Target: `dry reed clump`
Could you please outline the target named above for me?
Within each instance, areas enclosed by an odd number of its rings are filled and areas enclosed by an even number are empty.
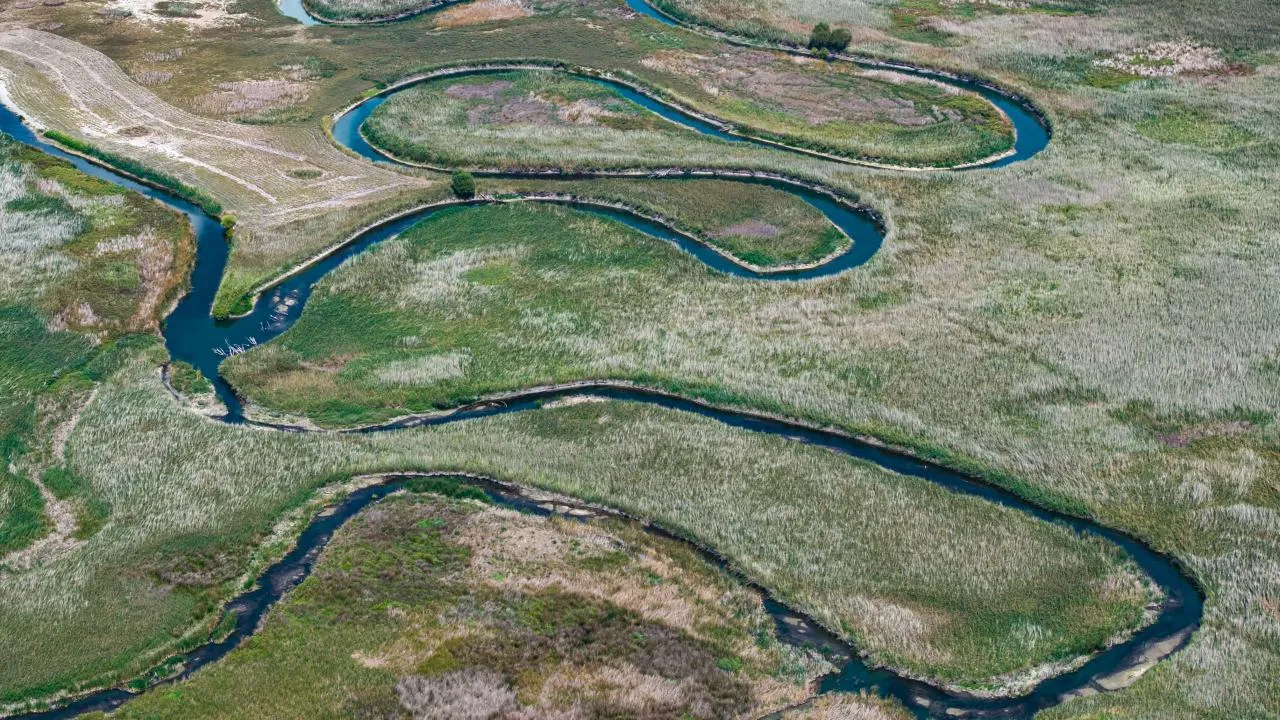
[[[515,19],[529,16],[533,12],[520,0],[480,0],[452,6],[432,16],[432,20],[435,27],[452,28],[484,23]]]
[[[168,83],[175,76],[172,72],[156,70],[147,70],[138,73],[135,77],[140,84],[147,86],[156,86]]]
[[[202,29],[237,26],[252,18],[248,13],[236,12],[235,0],[202,0],[198,3],[185,3],[173,2],[165,4],[156,0],[110,0],[109,5],[100,11],[137,19],[143,22],[160,24],[169,23],[176,23]]]
[[[1209,73],[1223,69],[1227,65],[1220,49],[1197,44],[1189,40],[1154,43],[1138,50],[1121,53],[1095,61],[1095,65],[1145,77],[1171,77],[1177,75],[1196,73]]]
[[[397,681],[396,690],[401,706],[416,720],[488,720],[516,708],[516,694],[498,673],[481,669],[463,669],[430,677],[406,676]]]
[[[787,41],[802,44],[806,41],[813,26],[820,21],[857,31],[887,26],[888,22],[885,4],[867,0],[747,0],[660,0],[656,4],[661,8],[702,23],[740,34]]]
[[[303,83],[285,80],[245,80],[220,84],[218,91],[199,96],[192,100],[192,108],[203,114],[228,116],[258,113],[268,110],[279,110],[305,102],[310,95],[310,87]]]
[[[780,663],[805,680],[823,673],[829,665],[814,653],[758,640],[771,632],[771,623],[758,594],[728,581],[677,544],[659,542],[628,526],[602,526],[592,523],[548,521],[508,511],[498,510],[470,515],[450,536],[471,550],[467,573],[471,583],[531,594],[555,589],[594,599],[634,612],[644,619],[670,627],[707,642],[712,642],[757,667],[776,667]],[[761,677],[753,680],[754,705],[761,709],[786,705],[798,701],[801,687],[778,678]],[[732,640],[710,629],[739,626],[745,631]]]
[[[62,213],[31,213],[6,211],[0,213],[0,289],[0,296],[12,302],[35,299],[44,288],[68,276],[75,267],[75,261],[57,250],[77,235],[84,227],[83,219],[72,214]],[[7,205],[28,195],[28,188],[33,179],[21,166],[7,164],[0,167],[0,203]]]
[[[336,20],[365,20],[387,18],[411,14],[422,10],[447,4],[451,0],[308,0],[307,7],[321,17]]]
[[[410,360],[393,361],[383,364],[374,372],[379,383],[391,385],[411,385],[435,382],[445,379],[464,375],[468,356],[460,353],[449,353],[438,355],[418,356]]]
[[[948,120],[958,121],[964,118],[956,111],[942,111],[884,92],[881,81],[891,85],[915,84],[932,88],[939,86],[886,70],[878,70],[868,73],[846,71],[841,65],[818,72],[809,64],[786,63],[787,56],[763,51],[727,51],[712,55],[679,50],[665,50],[640,60],[645,67],[657,68],[695,80],[709,93],[717,96],[724,92],[735,98],[747,98],[801,117],[812,126],[838,121],[861,122],[885,121],[911,127],[918,127]],[[945,92],[949,94],[956,92],[953,87]]]
[[[912,716],[902,708],[894,705],[877,696],[864,693],[853,694],[845,693],[832,693],[820,697],[803,707],[781,713],[780,720],[905,720]]]

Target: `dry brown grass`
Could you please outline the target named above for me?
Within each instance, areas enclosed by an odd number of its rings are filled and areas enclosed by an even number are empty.
[[[519,0],[480,0],[453,6],[436,14],[433,21],[436,26],[442,28],[452,28],[470,25],[507,20],[528,16],[532,12]]]

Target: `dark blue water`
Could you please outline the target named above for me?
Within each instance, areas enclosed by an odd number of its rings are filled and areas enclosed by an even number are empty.
[[[545,402],[574,395],[589,394],[695,413],[747,431],[766,433],[817,445],[871,462],[896,472],[929,480],[955,492],[979,497],[1120,545],[1167,595],[1157,620],[1128,641],[1099,654],[1080,669],[1043,682],[1028,695],[1012,699],[981,699],[958,695],[878,669],[853,658],[821,684],[824,691],[870,690],[901,700],[920,717],[1028,717],[1036,711],[1057,704],[1068,693],[1092,686],[1092,679],[1129,666],[1154,641],[1182,636],[1199,625],[1204,603],[1200,591],[1171,559],[1155,552],[1142,543],[1096,523],[1039,508],[1006,491],[960,473],[834,432],[741,411],[713,408],[685,398],[638,389],[586,384],[567,390],[528,393],[503,402],[478,404],[446,415],[410,418],[360,432],[378,432],[461,421],[498,414],[537,410]],[[437,210],[425,210],[367,231],[348,246],[277,285],[243,318],[223,323],[213,321],[209,312],[228,257],[225,237],[219,223],[189,203],[72,156],[43,142],[8,109],[0,107],[0,129],[18,140],[69,161],[88,174],[148,195],[186,214],[195,228],[198,246],[191,290],[166,320],[164,337],[171,356],[194,364],[216,381],[219,394],[229,403],[228,422],[242,422],[237,399],[216,373],[222,358],[281,334],[299,317],[314,283],[350,256],[417,223]],[[236,613],[236,627],[230,637],[185,655],[182,677],[221,657],[254,631],[258,619],[308,572],[317,553],[342,523],[393,487],[368,488],[345,500],[334,514],[317,518],[302,536],[296,550],[265,573],[259,587],[234,599],[227,607]],[[855,238],[852,250],[834,261],[853,267],[870,257],[878,246],[879,233],[869,218],[817,192],[780,181],[761,181],[799,193]],[[615,211],[598,211],[655,237],[673,242],[724,272],[741,277],[763,277],[729,261],[700,245],[647,220]],[[114,708],[131,696],[125,691],[114,689],[96,693],[59,710],[24,718],[64,718],[92,710]],[[359,121],[382,100],[377,97],[341,119],[334,131],[338,140],[369,158],[377,155],[358,135]],[[824,268],[766,277],[800,280],[838,272]],[[789,615],[779,604],[769,603],[770,610]],[[824,635],[826,645],[840,642]]]

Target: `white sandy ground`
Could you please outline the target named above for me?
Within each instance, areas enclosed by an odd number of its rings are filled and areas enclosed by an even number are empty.
[[[155,12],[156,0],[112,0],[103,6],[114,11],[129,11],[136,20],[149,23],[177,23],[200,29],[234,25],[252,18],[248,14],[231,12],[230,7],[234,4],[234,0],[205,0],[189,3],[197,8],[198,17],[169,17]]]

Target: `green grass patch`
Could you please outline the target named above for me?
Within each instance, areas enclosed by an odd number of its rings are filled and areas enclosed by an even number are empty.
[[[722,280],[691,258],[613,223],[557,207],[516,205],[461,208],[441,213],[334,274],[318,286],[302,319],[287,335],[227,362],[225,374],[254,401],[328,423],[361,408],[369,419],[452,405],[499,391],[596,376],[619,376],[725,403],[762,407],[760,401],[709,381],[692,390],[658,365],[599,372],[596,357],[646,351],[638,339],[654,328],[678,327],[677,313],[698,313],[702,307],[753,305],[753,291],[778,302],[777,285]],[[950,680],[969,682],[1026,664],[1029,657],[1061,659],[1100,643],[1117,627],[1137,621],[1141,610],[1125,602],[1097,607],[1090,580],[1077,577],[1078,587],[1064,597],[1062,587],[1044,577],[1019,583],[1016,596],[961,600],[955,591],[932,583],[891,590],[893,571],[887,571],[884,585],[860,588],[924,616],[946,618],[930,640],[945,645],[951,664],[923,663],[876,640],[878,636],[810,592],[806,581],[763,580],[772,588],[780,582],[806,607],[822,606],[833,628],[849,621],[849,633],[891,662]],[[632,408],[545,411],[519,419],[531,442],[596,447],[614,437],[617,414],[642,415],[647,411]],[[634,493],[588,481],[557,483],[555,489],[574,496],[617,504],[649,516],[665,493],[644,482],[641,501]],[[817,371],[807,347],[769,356],[770,376],[786,379]],[[1009,475],[992,479],[1047,504],[1083,512],[1088,508]],[[732,556],[744,551],[736,539],[702,534],[729,519],[707,517],[681,525]],[[1020,641],[1017,628],[1029,623],[1048,628],[1063,643],[1051,649]],[[961,461],[941,446],[931,451],[917,442],[925,455],[955,466]],[[868,307],[885,307],[896,295],[884,290],[868,299]],[[711,346],[698,359],[716,368],[725,362]],[[735,498],[739,491],[716,487],[690,491]],[[865,527],[865,519],[845,518],[831,527]],[[822,507],[846,507],[846,500],[830,497],[816,504]],[[777,503],[776,489],[762,488],[761,503]],[[996,521],[970,519],[968,527],[994,528]],[[787,490],[808,499],[816,490],[799,491],[793,479]],[[501,267],[500,284],[484,269]],[[688,288],[697,288],[700,300],[687,300]],[[799,538],[790,535],[780,547],[794,547]],[[710,461],[689,460],[691,467],[707,468]],[[466,360],[444,364],[440,358],[456,356]],[[800,559],[776,560],[780,568]],[[1108,560],[1086,572],[1102,572]],[[654,342],[668,338],[658,329]],[[802,523],[811,531],[818,520]],[[945,501],[954,513],[956,500]]]
[[[816,262],[848,246],[849,240],[816,209],[795,195],[767,185],[723,180],[685,179],[663,181],[614,179],[596,179],[589,181],[501,181],[500,188],[518,192],[552,192],[623,205],[646,215],[662,218],[678,229],[743,260],[763,267]]]
[[[200,371],[184,361],[173,361],[169,367],[169,381],[172,387],[181,394],[188,396],[202,395],[213,392],[213,386],[210,382]]]
[[[1206,112],[1189,106],[1172,104],[1158,114],[1138,122],[1135,126],[1140,134],[1159,143],[1164,143],[1195,146],[1218,151],[1234,150],[1254,139],[1253,134],[1230,123],[1217,119]]]
[[[488,496],[483,490],[456,478],[431,476],[412,478],[405,483],[405,488],[414,493],[428,493],[450,498],[472,500],[488,504],[490,500]]]

